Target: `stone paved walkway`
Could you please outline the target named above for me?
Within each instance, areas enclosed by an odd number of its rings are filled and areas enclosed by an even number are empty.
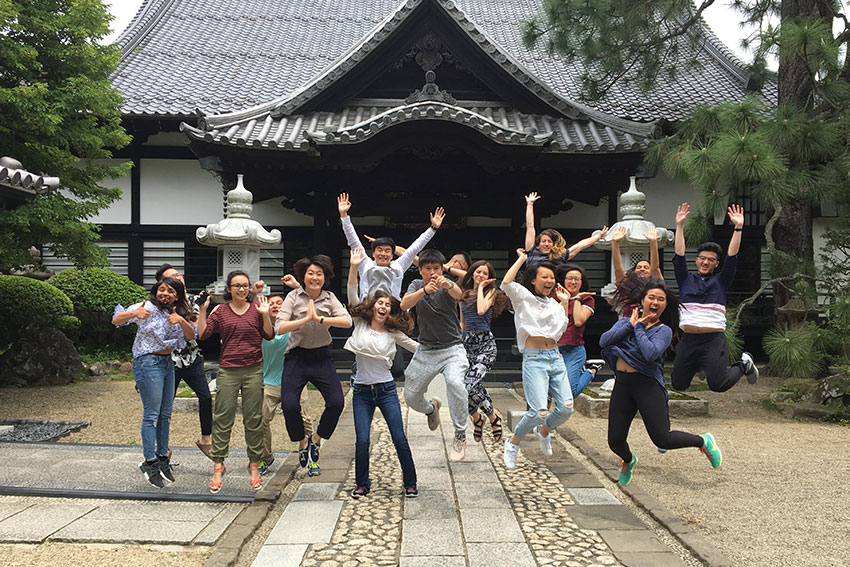
[[[567,452],[562,441],[555,442],[555,455],[547,459],[541,454],[534,437],[523,441],[517,468],[509,471],[502,462],[503,443],[494,441],[486,425],[484,443],[474,443],[469,425],[467,457],[460,463],[449,463],[446,450],[454,435],[445,403],[441,412],[443,424],[437,432],[428,431],[425,416],[403,408],[407,421],[408,436],[416,463],[420,496],[415,499],[402,498],[401,474],[387,428],[378,412],[373,423],[371,473],[372,493],[356,501],[349,495],[354,486],[352,417],[349,403],[338,431],[322,448],[323,475],[303,481],[254,561],[253,565],[348,567],[375,565],[474,567],[603,566],[669,566],[700,565],[696,560],[670,548],[606,487],[593,472]],[[493,389],[494,402],[504,416],[522,403],[507,390]],[[440,378],[431,386],[445,401]]]

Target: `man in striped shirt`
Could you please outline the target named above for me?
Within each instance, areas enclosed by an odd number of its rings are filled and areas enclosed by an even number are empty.
[[[726,391],[736,384],[743,375],[747,375],[749,383],[755,383],[758,377],[758,371],[750,354],[745,352],[740,360],[727,369],[727,344],[725,339],[727,290],[734,279],[744,223],[744,211],[740,205],[731,205],[728,210],[728,216],[735,228],[729,244],[726,257],[720,270],[716,271],[720,261],[721,247],[715,242],[705,242],[698,247],[696,262],[697,273],[688,271],[685,249],[684,224],[689,212],[689,205],[684,203],[678,207],[676,218],[675,253],[672,261],[680,294],[680,327],[683,333],[676,349],[676,356],[671,377],[673,389],[683,390],[689,387],[695,373],[702,370],[710,389],[719,392]]]

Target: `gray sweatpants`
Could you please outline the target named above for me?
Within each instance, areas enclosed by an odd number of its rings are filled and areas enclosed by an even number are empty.
[[[410,409],[426,414],[432,412],[433,406],[424,396],[432,380],[441,372],[445,379],[449,410],[456,433],[465,433],[467,427],[468,417],[467,407],[468,397],[464,382],[464,377],[468,369],[468,363],[465,347],[461,344],[442,349],[426,350],[419,346],[405,371],[405,381],[404,392],[405,400]]]

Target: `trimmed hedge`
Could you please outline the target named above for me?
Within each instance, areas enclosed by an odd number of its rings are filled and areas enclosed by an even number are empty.
[[[0,275],[0,343],[4,346],[12,342],[20,333],[23,328],[31,325],[37,328],[55,327],[70,337],[75,336],[80,327],[80,321],[75,316],[72,302],[65,293],[51,284],[23,276]]]

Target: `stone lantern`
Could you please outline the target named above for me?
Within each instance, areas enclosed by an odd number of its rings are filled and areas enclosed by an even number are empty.
[[[626,228],[625,236],[620,242],[620,250],[622,255],[623,265],[627,270],[640,260],[649,260],[649,247],[647,239],[644,235],[654,224],[644,218],[646,195],[636,189],[636,177],[631,176],[629,190],[620,196],[620,212],[621,220],[613,225],[604,239],[598,241],[594,246],[603,250],[612,250],[611,238],[615,231],[622,225]],[[674,232],[663,227],[656,227],[659,252],[662,248],[674,242]],[[602,288],[602,296],[606,298],[612,297],[616,287],[615,282],[611,282]],[[594,234],[601,232],[597,230]]]
[[[227,207],[225,218],[216,223],[197,228],[196,235],[198,242],[204,245],[218,247],[217,281],[206,288],[215,301],[222,302],[225,291],[227,274],[235,269],[247,272],[252,283],[260,279],[260,249],[277,246],[281,241],[281,234],[279,230],[266,231],[260,223],[250,218],[253,196],[243,185],[243,174],[237,174],[237,186],[226,194]],[[263,289],[264,294],[269,294],[269,286]]]

